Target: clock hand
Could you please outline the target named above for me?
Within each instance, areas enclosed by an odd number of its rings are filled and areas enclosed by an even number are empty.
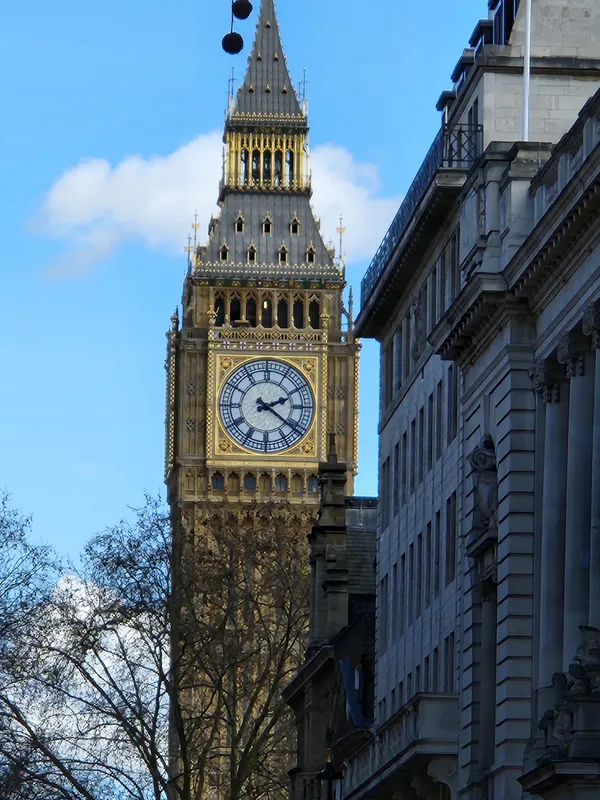
[[[264,407],[266,409],[271,409],[278,405],[283,405],[287,402],[289,398],[285,397],[281,397],[275,401],[270,403],[266,403],[260,396],[257,400],[257,405]]]
[[[277,411],[269,405],[262,404],[264,405],[258,407],[258,411],[263,411],[268,410],[273,414],[285,424],[292,428],[297,427],[297,423],[293,421],[287,420],[280,415]]]

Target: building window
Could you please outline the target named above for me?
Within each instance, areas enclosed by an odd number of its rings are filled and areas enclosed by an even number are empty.
[[[430,330],[434,329],[438,321],[437,286],[437,279],[438,273],[437,262],[433,267],[430,280],[431,284],[429,296],[429,302]]]
[[[262,226],[263,235],[271,235],[272,233],[272,223],[269,217],[267,216],[264,220]]]
[[[414,545],[412,542],[409,547],[408,568],[409,573],[408,576],[408,600],[407,604],[408,618],[408,624],[412,624],[414,616],[414,588],[415,568],[414,549]]]
[[[398,514],[400,503],[400,448],[399,443],[396,443],[394,449],[393,472],[393,501],[392,514],[394,517]]]
[[[225,321],[225,301],[223,297],[216,297],[214,303],[215,320],[214,322],[215,326],[220,327],[224,325]]]
[[[267,328],[271,328],[273,325],[273,302],[272,295],[268,294],[269,295],[263,295],[262,299],[261,316],[261,323],[263,327]]]
[[[397,613],[398,603],[398,567],[397,563],[394,563],[392,569],[392,594],[390,606],[391,608],[391,638],[393,642],[397,638],[398,624],[398,617]]]
[[[457,508],[456,495],[455,491],[448,499],[446,503],[446,554],[445,585],[448,586],[454,579],[456,575],[457,539],[457,516],[456,512]]]
[[[452,302],[457,296],[460,290],[459,250],[459,239],[458,232],[453,235],[447,248],[448,254],[448,267],[450,283],[450,298]]]
[[[417,451],[416,444],[416,421],[414,418],[411,422],[410,435],[410,493],[414,492],[415,488]]]
[[[403,377],[402,364],[403,351],[402,346],[402,324],[400,324],[396,331],[394,336],[395,340],[394,349],[395,354],[394,375],[394,389],[395,391],[399,390],[402,384]]]
[[[315,264],[316,257],[316,253],[314,248],[310,246],[307,252],[306,256],[307,262],[310,266],[311,265]]]
[[[435,516],[434,533],[434,548],[433,571],[433,591],[434,597],[438,597],[440,592],[441,574],[440,576],[441,558],[441,513],[438,509]]]
[[[277,323],[278,327],[283,328],[287,328],[289,325],[289,302],[287,297],[283,297],[279,299],[277,306]]]
[[[422,605],[422,585],[423,563],[423,538],[422,533],[419,533],[417,537],[416,552],[416,573],[415,602],[415,615],[417,619],[421,615]]]
[[[449,444],[456,438],[458,426],[459,389],[458,370],[454,364],[450,364],[448,371],[448,380],[447,389],[448,393],[447,402],[447,443]]]
[[[453,692],[455,688],[455,636],[452,632],[444,641],[444,691],[449,692]]]
[[[430,471],[433,466],[434,444],[434,426],[435,422],[434,411],[434,395],[432,392],[428,398],[427,427],[427,470]]]
[[[284,265],[282,264],[287,264],[288,260],[288,253],[287,248],[283,244],[279,251],[279,264]]]
[[[256,490],[256,476],[252,474],[246,474],[244,477],[244,491],[250,493],[254,493]]]
[[[404,632],[406,615],[406,555],[402,553],[400,561],[400,577],[399,592],[398,605],[395,611],[397,613],[398,621],[398,634],[400,635]]]
[[[502,0],[497,5],[494,16],[493,23],[493,43],[499,45],[504,45],[508,44],[516,16],[519,5],[519,0]]]
[[[239,233],[243,233],[244,231],[244,220],[241,214],[237,217],[235,224],[235,229],[236,235]]]
[[[309,476],[307,484],[308,494],[316,494],[319,489],[319,484],[317,476]]]
[[[257,259],[257,251],[255,247],[254,246],[250,246],[248,250],[247,259],[249,264],[255,264]]]
[[[382,463],[380,492],[381,500],[381,524],[383,529],[389,524],[390,514],[390,459],[389,457]]]
[[[380,582],[380,621],[378,633],[379,651],[382,654],[386,652],[388,639],[389,607],[388,586],[388,576],[387,573]]]
[[[409,672],[407,676],[407,700],[411,699],[413,695],[413,677],[412,672]]]
[[[221,262],[227,262],[229,258],[229,251],[228,246],[224,244],[221,248],[220,253],[220,258]]]
[[[446,274],[447,266],[447,259],[446,250],[445,248],[441,255],[439,266],[439,314],[441,318],[446,310],[446,306],[447,272]]]
[[[407,501],[407,460],[408,456],[407,451],[408,450],[407,433],[405,431],[402,436],[401,447],[401,503],[404,505]]]
[[[382,371],[384,379],[383,382],[383,406],[386,410],[393,398],[393,380],[394,350],[394,340],[392,337],[385,346],[382,353],[383,357]]]
[[[277,474],[275,481],[275,488],[277,493],[283,493],[287,492],[288,485],[288,481],[287,477],[283,474]]]
[[[318,299],[312,298],[309,304],[309,323],[311,328],[316,329],[320,329],[320,305]]]
[[[213,491],[218,492],[223,492],[225,488],[225,481],[223,473],[214,473],[211,480],[212,486]]]
[[[256,327],[257,323],[257,304],[256,297],[251,295],[247,297],[246,301],[246,305],[245,320],[249,323],[251,327]]]
[[[295,297],[293,304],[293,321],[295,329],[301,329],[305,327],[304,312],[305,311],[304,300],[300,297]]]
[[[418,481],[420,484],[423,480],[424,474],[424,464],[425,458],[424,454],[425,444],[425,410],[422,406],[419,411],[418,420],[419,420],[418,427]]]
[[[436,402],[436,461],[442,456],[443,442],[443,381],[441,380],[437,383]]]
[[[424,567],[425,579],[425,598],[424,600],[425,608],[429,607],[431,600],[431,579],[433,547],[433,539],[432,524],[429,520],[426,529],[425,551],[424,553],[425,563]]]
[[[404,332],[403,336],[404,342],[403,366],[404,370],[403,376],[405,380],[410,372],[412,363],[411,358],[411,324],[410,315],[405,318],[404,325]]]
[[[300,229],[300,224],[297,218],[295,217],[291,220],[290,227],[290,234],[293,235],[299,235]]]
[[[404,700],[404,681],[400,681],[398,685],[398,700],[399,708],[402,707]]]

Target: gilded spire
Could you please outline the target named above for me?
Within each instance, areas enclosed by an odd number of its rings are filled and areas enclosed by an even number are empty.
[[[307,123],[304,116],[288,71],[283,49],[273,0],[262,0],[256,30],[253,48],[248,60],[248,65],[244,82],[238,91],[237,99],[230,120],[254,118],[287,118],[291,121]]]

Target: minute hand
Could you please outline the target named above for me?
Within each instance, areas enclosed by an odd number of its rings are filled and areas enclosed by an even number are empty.
[[[296,422],[288,420],[282,417],[274,408],[269,405],[262,405],[259,409],[260,411],[264,410],[268,410],[273,414],[285,424],[292,428],[296,428],[297,424]]]

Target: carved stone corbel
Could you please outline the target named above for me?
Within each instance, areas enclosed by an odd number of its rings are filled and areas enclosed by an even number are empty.
[[[567,332],[560,337],[557,349],[557,359],[560,364],[564,364],[566,368],[566,377],[569,379],[576,377],[583,377],[585,373],[585,355],[589,348],[588,342],[582,337],[573,332]]]
[[[427,767],[427,773],[436,783],[446,785],[450,790],[451,800],[455,800],[458,796],[458,768],[457,759],[451,758],[442,758],[432,760]]]
[[[552,359],[544,359],[536,362],[529,372],[529,377],[532,382],[534,390],[546,403],[556,403],[560,402],[560,390],[561,380],[565,378],[558,364]]]
[[[592,347],[595,349],[600,349],[600,302],[597,301],[589,304],[585,309],[582,321],[582,330],[585,336],[592,336]]]

